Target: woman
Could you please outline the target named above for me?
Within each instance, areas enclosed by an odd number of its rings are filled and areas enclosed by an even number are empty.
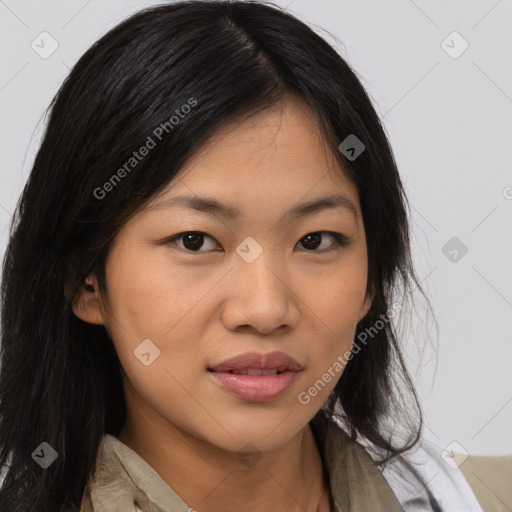
[[[149,8],[129,18],[102,37],[78,61],[52,103],[47,129],[15,216],[3,269],[0,461],[7,469],[0,493],[1,511],[187,511],[309,511],[482,510],[461,473],[444,467],[439,455],[421,443],[421,411],[399,349],[393,321],[418,282],[410,259],[406,199],[389,143],[365,90],[346,62],[305,24],[274,6],[251,2],[191,1]],[[436,469],[437,481],[429,477],[428,469]]]

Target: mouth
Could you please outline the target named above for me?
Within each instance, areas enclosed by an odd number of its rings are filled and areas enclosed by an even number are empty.
[[[249,402],[267,402],[275,400],[289,390],[296,380],[299,374],[303,369],[301,365],[289,355],[279,352],[275,352],[267,354],[248,353],[229,359],[207,370],[212,377],[214,381],[230,394]]]
[[[288,371],[292,371],[296,372],[301,370],[302,366],[291,356],[282,352],[274,352],[262,354],[252,352],[239,355],[229,359],[207,369],[214,372],[234,373],[244,375],[270,375],[279,374]]]
[[[266,369],[262,368],[243,368],[224,371],[222,370],[210,370],[208,371],[227,373],[235,374],[240,375],[248,375],[253,376],[258,375],[267,376],[278,375],[288,370],[285,366],[281,368],[270,368]]]

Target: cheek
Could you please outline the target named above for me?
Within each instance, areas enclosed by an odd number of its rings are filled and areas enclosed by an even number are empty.
[[[164,396],[181,383],[185,385],[191,377],[204,369],[201,362],[204,358],[204,349],[201,345],[201,323],[205,321],[205,309],[211,284],[207,277],[195,276],[192,286],[190,275],[171,264],[164,251],[148,251],[146,247],[126,244],[129,248],[112,251],[111,256],[106,263],[107,287],[110,310],[108,326],[120,362],[136,389],[146,390],[154,396]],[[165,392],[154,392],[164,385]]]
[[[351,261],[346,261],[322,274],[308,278],[308,284],[301,293],[305,303],[317,319],[319,327],[323,329],[326,335],[340,333],[354,332],[364,307],[367,278],[367,272],[365,262],[353,257]]]
[[[353,343],[357,326],[364,304],[367,277],[365,260],[355,257],[351,261],[332,269],[328,276],[317,276],[316,286],[310,281],[310,291],[304,300],[310,311],[309,317],[314,323],[312,329],[315,334],[314,364],[308,377],[306,393],[311,388],[311,400],[325,401],[339,379],[347,363],[347,359]]]
[[[189,277],[178,268],[171,266],[163,251],[149,251],[143,247],[132,246],[127,249],[114,251],[106,264],[107,288],[110,310],[109,327],[123,339],[128,335],[141,342],[145,338],[156,339],[161,343],[168,337],[180,337],[174,332],[179,332],[185,322],[183,322],[198,303],[201,298],[208,290],[205,280],[197,279],[192,286]]]

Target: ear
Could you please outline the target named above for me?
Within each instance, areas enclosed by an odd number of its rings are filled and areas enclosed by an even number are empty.
[[[99,325],[104,325],[105,321],[102,310],[102,306],[96,277],[94,274],[90,274],[85,280],[73,301],[72,309],[75,315],[82,320],[88,323]]]
[[[359,322],[365,317],[371,307],[373,300],[373,293],[367,293],[361,309],[360,312],[359,316],[358,321]]]

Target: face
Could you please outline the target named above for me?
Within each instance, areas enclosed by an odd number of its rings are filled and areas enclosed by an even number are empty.
[[[283,103],[245,121],[225,127],[186,164],[164,192],[125,224],[113,242],[105,267],[109,314],[96,312],[96,323],[106,324],[125,372],[125,393],[128,409],[142,403],[153,426],[162,430],[171,427],[224,450],[238,451],[249,441],[262,451],[275,449],[299,433],[321,407],[341,376],[357,325],[367,312],[371,301],[365,297],[367,281],[367,248],[357,188],[348,180],[321,138],[307,105],[290,96]],[[225,205],[227,209],[201,204],[203,197]],[[304,203],[312,203],[329,196],[332,202],[304,208]],[[94,312],[76,311],[78,315],[94,323]],[[197,202],[188,204],[182,195]]]

